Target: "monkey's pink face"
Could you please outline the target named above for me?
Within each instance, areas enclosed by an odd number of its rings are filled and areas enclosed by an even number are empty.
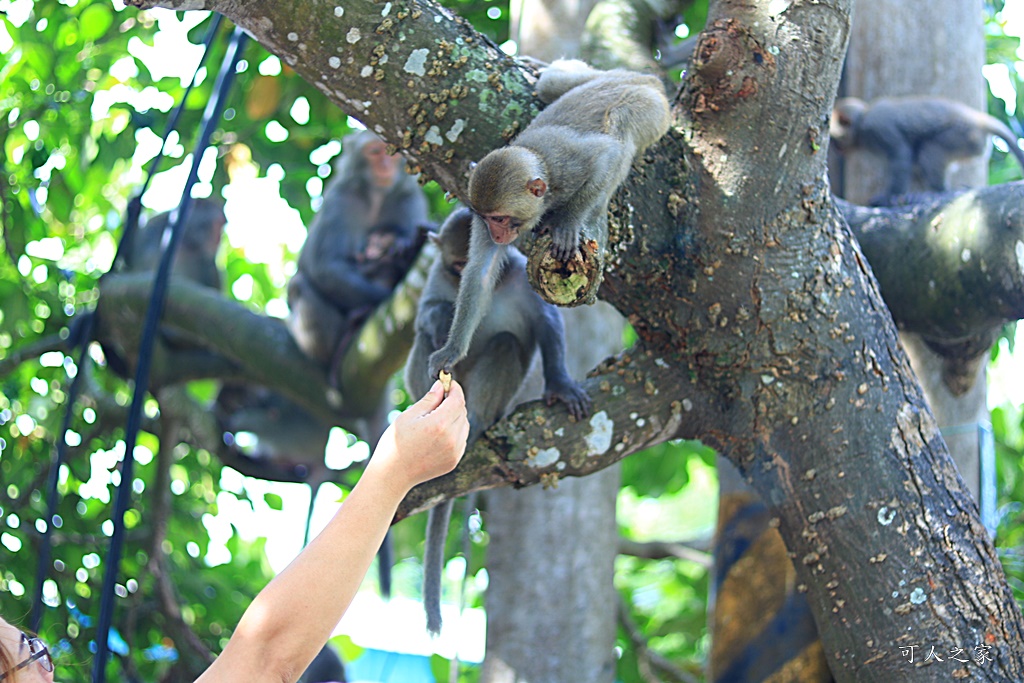
[[[386,152],[386,144],[382,141],[376,140],[368,143],[364,146],[362,152],[368,163],[372,180],[377,187],[390,187],[395,181],[401,156],[397,154],[389,156]]]
[[[483,217],[486,222],[493,241],[498,244],[511,244],[518,236],[522,222],[520,220],[510,216],[490,214],[483,214]]]

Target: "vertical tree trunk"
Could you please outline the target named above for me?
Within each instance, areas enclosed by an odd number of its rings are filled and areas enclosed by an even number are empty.
[[[613,583],[614,563],[617,552],[616,498],[619,488],[620,468],[616,466],[584,478],[560,481],[557,489],[496,490],[488,494],[490,542],[488,548],[489,587],[487,597],[488,629],[482,683],[544,682],[549,683],[611,683],[615,678],[616,597]],[[578,54],[584,25],[593,0],[525,0],[513,3],[513,36],[521,53],[548,62],[559,57]],[[574,378],[582,379],[600,360],[621,350],[624,320],[609,304],[562,310],[566,323],[569,369]]]
[[[618,539],[615,513],[621,468],[614,466],[584,478],[560,480],[557,488],[499,489],[488,492],[487,527],[489,531],[487,611],[488,624],[486,652],[481,683],[543,682],[548,683],[611,683],[615,678],[616,599],[613,578]],[[566,320],[569,370],[578,379],[605,357],[621,349],[623,318],[611,307],[600,302],[594,306],[562,311]]]
[[[823,683],[831,680],[806,599],[794,590],[793,569],[778,531],[770,527],[765,506],[724,459],[719,458],[720,500],[713,582],[715,598],[709,610],[712,647],[709,663],[710,680],[736,683],[775,680]],[[982,4],[976,1],[962,3],[945,0],[923,12],[921,5],[890,0],[862,0],[856,5],[841,95],[871,100],[888,95],[934,94],[957,99],[984,111]],[[979,489],[978,429],[957,428],[987,419],[984,362],[968,392],[956,397],[942,381],[942,360],[915,335],[901,336],[938,423],[948,429],[945,438],[959,470],[977,500]],[[879,158],[856,153],[841,160],[843,173],[830,169],[834,189],[852,202],[865,203],[885,187],[886,168]],[[981,160],[960,166],[952,182],[972,186],[984,184],[986,164]]]

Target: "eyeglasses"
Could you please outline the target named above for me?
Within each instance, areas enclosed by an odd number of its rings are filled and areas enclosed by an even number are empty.
[[[29,657],[8,671],[0,673],[0,680],[3,680],[13,675],[14,672],[27,667],[34,661],[38,661],[42,667],[46,672],[53,672],[54,668],[53,661],[46,645],[38,638],[29,636],[23,632],[21,634],[21,646],[19,652],[27,647],[29,653]]]

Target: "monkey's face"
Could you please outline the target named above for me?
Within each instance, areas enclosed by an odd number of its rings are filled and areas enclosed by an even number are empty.
[[[864,102],[856,98],[840,98],[835,104],[830,119],[830,128],[829,133],[833,142],[840,151],[844,151],[855,146],[858,142],[856,138],[857,125],[865,109]]]
[[[510,244],[518,237],[519,231],[522,226],[522,221],[514,217],[505,215],[485,214],[480,214],[487,224],[489,232],[493,241],[498,244]]]
[[[394,184],[398,173],[402,157],[397,154],[389,156],[386,152],[386,145],[382,140],[375,139],[366,143],[361,151],[367,163],[369,177],[375,186],[386,188]]]
[[[532,152],[523,148],[513,146],[492,151],[476,166],[470,178],[469,189],[470,203],[473,209],[486,223],[492,239],[497,244],[509,244],[515,240],[521,230],[531,230],[537,225],[544,211],[544,199],[547,189],[543,169],[537,156]]]

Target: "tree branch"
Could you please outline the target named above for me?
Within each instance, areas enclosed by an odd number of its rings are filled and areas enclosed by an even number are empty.
[[[701,540],[696,543],[683,541],[677,542],[658,541],[646,542],[640,542],[625,538],[619,538],[619,553],[645,559],[660,559],[673,558],[692,562],[708,569],[713,566],[713,555],[709,552],[710,544],[707,540]]]
[[[836,200],[871,266],[885,300],[899,327],[929,339],[955,343],[1024,317],[1024,280],[1020,277],[1024,258],[1024,219],[1019,208],[1024,202],[1024,181],[949,194],[917,195],[911,205],[892,208],[867,208]]]
[[[706,427],[716,415],[712,399],[694,387],[678,392],[679,381],[662,358],[634,349],[601,364],[584,384],[594,403],[592,416],[584,422],[574,422],[563,407],[546,408],[540,400],[519,405],[511,415],[491,428],[472,446],[454,472],[415,487],[399,507],[396,521],[437,504],[443,500],[463,495],[471,491],[510,485],[519,488],[533,485],[556,486],[559,478],[585,476],[605,468],[631,454],[673,438],[691,438],[698,433],[706,433]]]

